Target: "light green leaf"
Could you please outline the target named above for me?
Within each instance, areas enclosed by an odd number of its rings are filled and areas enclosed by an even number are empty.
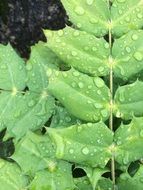
[[[97,36],[103,36],[107,34],[108,33],[108,29],[109,11],[108,5],[106,0],[77,0],[79,1],[71,0],[61,0],[68,14],[70,19],[76,26],[78,28],[81,30],[84,30]]]
[[[83,122],[72,115],[68,113],[68,112],[65,108],[60,106],[56,106],[55,112],[52,117],[52,121],[51,122],[50,127],[55,128],[68,127],[75,124],[80,124]]]
[[[88,177],[93,189],[94,190],[97,186],[97,184],[100,179],[102,175],[103,174],[109,170],[106,169],[94,168],[83,166],[85,167],[82,167],[85,171],[87,175],[87,177]]]
[[[121,124],[121,125],[117,130],[115,133],[115,135],[114,140],[117,145],[115,148],[115,157],[116,161],[122,165],[127,165],[134,161],[135,161],[142,158],[143,156],[143,150],[142,146],[143,142],[143,118],[136,118],[134,117],[131,123],[127,125]]]
[[[13,49],[9,43],[7,46],[5,46],[0,44],[0,89],[9,90],[14,90],[19,89],[17,90],[22,90],[25,88],[26,84],[26,70],[24,64],[24,62],[17,54]]]
[[[77,187],[75,190],[93,190],[93,189],[87,177],[83,177],[79,178],[74,178],[74,181]]]
[[[132,119],[133,117],[133,115],[138,116],[143,116],[143,82],[137,80],[137,81],[132,84],[127,85],[119,87],[116,92],[115,95],[115,111],[114,111],[116,116],[125,119]]]
[[[107,87],[102,79],[98,77],[91,77],[85,74],[83,74],[73,69],[70,70],[65,72],[63,72],[53,71],[49,79],[49,84],[48,88],[51,93],[62,103],[69,112],[70,113],[76,117],[82,120],[94,122],[95,121],[104,120],[108,119],[109,115],[109,97],[110,95],[108,87]]]
[[[133,177],[131,177],[128,173],[124,173],[120,175],[120,179],[119,177],[117,184],[118,184],[118,189],[121,190],[141,190],[143,187],[143,164],[142,166],[141,164],[139,169]]]
[[[23,95],[20,93],[15,94],[8,92],[4,92],[0,94],[0,123],[1,131],[3,128],[7,128],[7,133],[5,137],[5,139],[9,137],[16,137],[16,139],[18,139],[25,135],[30,128],[33,132],[34,131],[42,127],[51,116],[55,107],[53,98],[47,94],[39,94],[27,92]]]
[[[113,4],[111,8],[112,23],[112,27],[113,35],[116,37],[122,36],[124,34],[130,31],[131,30],[137,29],[141,29],[143,26],[143,10],[142,8],[143,4],[142,0],[114,0]]]
[[[84,165],[89,165],[95,167],[99,166],[100,167],[104,168],[111,156],[110,146],[111,146],[113,138],[113,134],[112,133],[103,122],[98,122],[100,123],[92,124],[91,123],[80,125],[76,125],[66,128],[60,129],[48,128],[48,133],[55,143],[56,147],[56,157],[59,159],[63,159],[72,162],[78,163]]]
[[[25,173],[34,176],[36,172],[47,168],[50,170],[54,170],[53,169],[56,164],[56,162],[54,158],[55,151],[54,147],[52,143],[47,135],[38,135],[33,133],[29,131],[19,142],[15,144],[15,151],[13,155],[12,154],[12,159],[16,161],[19,165],[23,171]]]
[[[31,54],[30,58],[27,63],[27,67],[28,79],[27,83],[30,90],[31,91],[38,92],[36,91],[41,92],[47,89],[48,84],[48,80],[47,73],[48,68],[53,68],[57,69],[57,63],[59,63],[59,60],[53,52],[48,48],[43,45],[43,43],[39,42],[41,43],[39,43],[31,48]]]
[[[25,176],[23,174],[20,169],[15,163],[11,163],[3,160],[1,158],[0,161],[0,186],[1,184],[0,189],[3,190],[16,190],[20,189],[24,190],[28,189],[26,188],[28,184],[28,178]]]
[[[111,190],[113,187],[112,181],[108,178],[106,178],[102,177],[98,182],[97,186],[95,190]],[[122,188],[122,190],[123,190],[123,189]]]
[[[143,31],[141,30],[137,30],[139,31],[131,31],[122,37],[115,41],[114,45],[113,46],[112,54],[114,59],[114,74],[115,76],[123,79],[126,80],[136,75],[143,70],[143,40],[142,42],[143,36]]]
[[[64,190],[74,190],[75,185],[74,184],[72,175],[71,164],[67,162],[61,161],[59,161],[56,165],[53,171],[49,171],[45,169],[45,170],[37,172],[35,176],[35,177],[30,185],[29,190]]]
[[[109,58],[109,45],[103,38],[99,39],[92,35],[85,32],[76,30],[69,27],[66,27],[66,28],[62,30],[56,31],[45,30],[45,34],[48,40],[49,41],[45,44],[56,53],[56,55],[63,60],[63,62],[71,66],[84,73],[86,73],[90,74],[94,76],[103,76],[108,75],[109,71],[108,56]]]

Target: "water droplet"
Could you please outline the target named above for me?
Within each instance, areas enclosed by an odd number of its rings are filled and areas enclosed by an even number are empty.
[[[35,105],[35,101],[34,100],[30,100],[28,103],[28,106],[31,107]]]
[[[80,35],[80,33],[77,29],[76,31],[74,31],[73,35],[76,37]]]
[[[97,78],[94,79],[95,85],[100,88],[104,86],[104,84],[103,80],[97,77]]]
[[[50,69],[47,69],[46,73],[49,78],[52,74],[52,69],[48,68]]]
[[[81,82],[78,83],[79,88],[83,88],[84,86],[85,85]]]
[[[75,12],[79,15],[83,15],[85,12],[83,8],[79,6],[78,5],[75,9]]]
[[[28,71],[32,70],[32,64],[27,64],[26,68]]]
[[[63,30],[59,30],[58,33],[59,36],[63,36],[64,33]]]
[[[98,20],[94,18],[92,18],[89,20],[91,24],[95,24],[98,23]]]
[[[138,13],[137,16],[140,20],[141,19],[143,18],[143,15],[140,13]]]
[[[71,52],[72,56],[77,56],[77,52],[75,51],[73,51]]]
[[[140,131],[140,136],[143,137],[143,130]]]
[[[88,147],[84,147],[82,150],[82,153],[85,155],[89,154],[89,150]]]
[[[86,0],[86,1],[88,5],[92,5],[94,0]]]
[[[130,47],[126,46],[128,47],[125,48],[128,53],[132,52],[131,51]]]
[[[104,71],[104,67],[100,66],[98,69],[99,72],[103,72]]]
[[[138,61],[142,61],[143,59],[143,53],[139,52],[137,52],[134,54],[134,58]]]
[[[104,108],[101,112],[101,115],[106,118],[108,115],[108,111],[105,109]]]
[[[74,153],[74,149],[69,149],[69,153],[72,154]]]
[[[133,40],[137,40],[138,39],[138,35],[134,34],[133,33],[132,38]]]
[[[94,107],[98,109],[103,108],[103,105],[98,103],[95,103],[94,106],[96,106]]]
[[[124,3],[126,1],[124,0],[116,0],[120,3]]]

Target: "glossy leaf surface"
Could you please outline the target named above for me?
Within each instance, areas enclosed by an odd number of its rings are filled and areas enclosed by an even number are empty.
[[[52,140],[54,140],[56,147],[56,157],[59,159],[63,159],[71,162],[80,163],[87,165],[89,165],[94,167],[98,166],[101,167],[105,167],[111,156],[111,152],[109,146],[111,146],[113,139],[113,135],[112,133],[106,126],[103,122],[98,122],[100,123],[92,124],[90,123],[81,125],[79,126],[75,125],[67,128],[61,129],[48,128],[48,133],[50,136]]]
[[[110,95],[108,87],[107,87],[102,79],[98,77],[90,77],[87,75],[81,73],[73,69],[70,70],[66,72],[63,72],[53,71],[51,75],[49,77],[49,84],[48,88],[51,93],[62,103],[69,112],[70,113],[76,117],[82,120],[89,121],[93,122],[101,120],[106,120],[109,116],[109,95]]]
[[[96,76],[103,76],[108,75],[109,71],[108,59],[109,53],[109,45],[103,38],[99,39],[92,35],[82,31],[79,31],[75,29],[68,27],[65,28],[65,29],[57,31],[53,31],[45,30],[45,34],[48,40],[47,44],[45,45],[47,46],[52,50],[67,64],[77,69],[78,70],[91,75]]]

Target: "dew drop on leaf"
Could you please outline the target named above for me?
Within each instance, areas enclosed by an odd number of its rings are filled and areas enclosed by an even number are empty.
[[[84,86],[85,85],[81,82],[78,83],[79,88],[83,88]]]
[[[135,52],[134,57],[137,61],[142,61],[143,59],[143,54],[140,52]]]
[[[86,0],[86,1],[88,5],[92,5],[94,0]]]
[[[104,84],[103,80],[99,78],[95,78],[94,81],[96,86],[100,88],[104,86]]]
[[[83,8],[79,6],[78,5],[75,9],[75,13],[79,15],[83,15],[85,12]]]
[[[82,153],[85,155],[89,154],[89,149],[86,147],[85,146],[82,150]]]

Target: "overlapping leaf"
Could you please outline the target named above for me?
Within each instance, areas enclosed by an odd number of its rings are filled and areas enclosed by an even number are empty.
[[[143,4],[142,0],[114,0],[111,8],[112,26],[113,35],[116,37],[122,36],[124,34],[130,31],[131,30],[137,29],[141,29],[143,26],[143,10],[142,8]]]
[[[72,175],[71,168],[71,164],[67,162],[63,161],[59,161],[55,166],[56,167],[52,170],[54,171],[49,171],[45,169],[45,170],[37,172],[34,179],[33,180],[30,185],[29,188],[31,190],[66,190],[71,189],[69,190],[74,190],[75,186]]]
[[[31,53],[30,58],[27,63],[26,70],[27,68],[28,79],[27,84],[30,90],[36,92],[42,92],[43,90],[47,90],[48,82],[47,74],[46,73],[49,68],[57,69],[57,64],[61,62],[60,61],[53,52],[49,49],[45,47],[44,47],[43,43],[39,43],[31,48]]]
[[[117,90],[115,94],[115,112],[116,116],[121,118],[128,119],[132,119],[133,117],[133,115],[138,116],[143,116],[143,95],[142,97],[143,91],[143,82],[137,80],[137,81],[132,84],[127,85],[119,87]]]
[[[79,1],[71,0],[62,0],[62,2],[65,8],[66,9],[70,19],[76,26],[78,29],[86,31],[93,34],[97,36],[103,36],[107,34],[108,32],[108,22],[110,14],[109,12],[108,5],[106,0],[77,0]]]
[[[143,40],[142,42],[143,36],[143,32],[142,30],[138,30],[136,31],[131,31],[125,35],[114,42],[113,46],[112,55],[115,60],[113,61],[115,62],[113,66],[114,68],[114,74],[115,76],[123,79],[126,80],[138,74],[138,73],[143,71]]]
[[[83,120],[88,121],[95,122],[93,121],[105,120],[108,118],[109,114],[109,101],[110,95],[108,87],[107,87],[102,79],[98,77],[90,77],[77,71],[73,69],[70,70],[65,72],[63,72],[53,71],[49,77],[49,84],[48,88],[51,93],[64,105],[69,112],[70,113],[76,117]]]
[[[45,45],[47,46],[51,49],[66,63],[80,71],[96,76],[104,76],[108,74],[109,72],[108,60],[109,54],[109,44],[103,39],[99,39],[92,35],[85,32],[70,28],[71,27],[66,27],[65,29],[57,31],[53,31],[45,30],[45,34],[49,42]]]
[[[25,137],[23,137],[21,141],[16,144],[15,152],[12,156],[13,159],[17,162],[24,172],[33,176],[34,176],[36,172],[44,169],[47,168],[52,169],[50,168],[54,167],[54,163],[56,163],[54,157],[55,153],[54,152],[54,147],[48,136],[46,135],[43,136],[35,134],[29,131]],[[29,161],[33,161],[29,163]]]
[[[42,93],[38,88],[36,92],[29,91],[25,92],[27,76],[26,68],[23,60],[15,52],[10,45],[5,46],[0,44],[0,53],[1,57],[0,62],[0,86],[1,90],[0,99],[0,130],[7,128],[7,133],[5,138],[11,137],[15,137],[18,139],[22,137],[29,129],[34,130],[39,128],[49,119],[52,114],[54,107],[54,99],[50,96],[49,96],[47,92],[43,89]],[[41,49],[44,51],[40,44],[37,47],[37,49]],[[50,56],[49,59],[54,60],[55,57]],[[39,83],[43,80],[39,77]],[[32,80],[32,76],[30,80],[28,81]],[[35,90],[34,88],[31,90]]]
[[[113,135],[112,133],[106,126],[103,122],[100,122],[96,124],[91,124],[91,123],[80,125],[81,126],[75,125],[67,128],[61,129],[48,128],[48,133],[53,140],[54,140],[56,147],[56,156],[58,159],[62,159],[73,162],[78,163],[84,164],[96,167],[96,166],[105,167],[111,156],[111,152],[109,146],[111,146],[113,139]]]
[[[134,161],[135,161],[142,158],[143,156],[143,150],[142,146],[143,142],[143,119],[142,117],[140,118],[133,118],[132,122],[131,123],[127,125],[121,124],[121,125],[117,130],[115,133],[114,141],[115,141],[117,145],[115,151],[115,157],[116,161],[122,165],[127,165]]]
[[[0,160],[0,180],[1,190],[16,190],[21,189],[26,190],[29,182],[29,179],[27,177],[26,175],[25,177],[19,167],[15,163],[11,163],[3,160],[1,158]]]
[[[120,178],[118,180],[118,189],[121,190],[131,190],[129,189],[136,190],[141,190],[143,186],[143,164],[142,166],[141,164],[139,169],[133,177],[132,177],[127,173],[125,173],[121,174]]]

